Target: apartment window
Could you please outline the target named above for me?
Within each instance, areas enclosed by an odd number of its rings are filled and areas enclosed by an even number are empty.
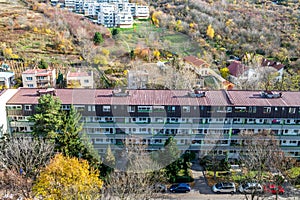
[[[63,105],[61,106],[62,110],[70,110],[70,105]]]
[[[168,106],[168,111],[171,112],[175,112],[176,108],[175,106]]]
[[[33,88],[35,86],[32,84],[27,84],[28,89],[29,88]]]
[[[227,112],[230,113],[232,112],[232,107],[227,107]]]
[[[256,113],[256,107],[252,107],[252,112],[255,113]]]
[[[249,107],[248,110],[249,113],[252,113],[252,107]]]
[[[294,114],[296,112],[296,108],[291,107],[290,106],[289,111],[290,114]]]
[[[85,106],[83,105],[74,105],[74,108],[79,111],[84,111],[85,110]]]
[[[95,109],[95,105],[91,105],[89,106],[88,107],[88,111],[93,111],[94,113]]]
[[[217,107],[216,108],[216,112],[226,112],[225,107],[221,106]]]
[[[235,112],[246,112],[246,107],[235,107]]]
[[[135,112],[135,106],[128,106],[127,108],[128,112]]]
[[[164,106],[153,106],[153,111],[156,112],[164,112],[165,110]]]
[[[152,112],[152,106],[138,106],[138,112]]]
[[[31,77],[26,77],[27,82],[28,81],[32,81],[34,79]]]
[[[7,106],[7,109],[10,110],[22,110],[22,106],[20,105],[13,105],[11,106]]]
[[[32,109],[32,105],[25,105],[25,106],[24,110],[27,111],[31,111]]]
[[[83,81],[85,82],[83,83],[89,83],[89,80],[87,79]]]
[[[190,106],[184,106],[182,107],[183,111],[184,112],[190,112]]]
[[[45,80],[45,77],[43,76],[38,76],[37,79],[40,80]]]
[[[110,112],[111,110],[111,106],[103,106],[103,112]]]
[[[263,113],[270,113],[271,111],[271,107],[264,107],[263,109]]]

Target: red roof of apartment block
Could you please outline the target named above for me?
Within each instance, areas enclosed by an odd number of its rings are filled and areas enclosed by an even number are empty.
[[[205,97],[192,97],[188,95],[189,90],[128,90],[128,96],[126,92],[119,96],[113,95],[113,89],[56,89],[55,92],[56,96],[59,97],[63,104],[105,105],[186,105],[197,106],[201,105],[222,106],[294,106],[300,106],[300,92],[282,92],[281,98],[262,98],[259,91],[244,91],[232,90],[228,91],[222,90],[205,91]],[[25,88],[19,88],[19,90],[6,104],[38,104],[38,100],[40,96],[36,94],[39,89]]]

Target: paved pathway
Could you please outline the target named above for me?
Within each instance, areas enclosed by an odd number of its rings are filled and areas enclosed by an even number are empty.
[[[194,186],[193,186],[192,190],[195,191],[199,192],[201,194],[213,194],[213,193],[207,183],[207,180],[205,179],[203,167],[198,164],[200,163],[196,162],[191,167],[192,172],[195,182]]]

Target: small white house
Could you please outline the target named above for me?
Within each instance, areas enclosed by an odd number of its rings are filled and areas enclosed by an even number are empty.
[[[94,88],[93,72],[92,71],[86,72],[76,71],[78,72],[73,72],[69,71],[66,78],[68,87],[75,88]]]
[[[56,84],[56,70],[54,69],[28,69],[22,73],[22,77],[23,87],[28,88],[46,88],[51,87],[55,88]]]
[[[11,88],[14,84],[14,72],[0,72],[0,88],[4,88],[3,87],[7,88]]]

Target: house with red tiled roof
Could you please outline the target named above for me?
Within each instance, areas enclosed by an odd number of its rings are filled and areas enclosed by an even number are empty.
[[[238,85],[241,81],[248,80],[253,80],[257,78],[255,71],[251,68],[248,67],[241,63],[241,61],[233,60],[228,67],[230,76],[229,77],[230,81]]]
[[[277,70],[279,80],[280,79],[281,79],[285,65],[282,64],[282,63],[266,59],[267,58],[263,58],[261,63],[261,67],[263,67],[268,68],[266,67],[275,68],[273,69]]]
[[[56,70],[54,69],[49,69],[51,68],[47,69],[28,69],[22,73],[22,77],[23,87],[28,88],[44,88],[53,87],[53,89],[56,85]]]
[[[257,64],[257,66],[247,66],[240,61],[235,60],[231,62],[229,66],[228,67],[230,75],[229,80],[230,78],[230,81],[237,85],[247,82],[248,83],[253,83],[258,82],[263,79],[266,74],[273,74],[278,73],[277,77],[279,80],[282,76],[284,65],[274,62],[267,61],[266,59],[263,59],[261,63],[262,64]]]
[[[196,57],[197,56],[187,56],[183,58],[183,61],[185,65],[186,66],[193,70],[197,73],[201,75],[201,76],[205,76],[209,75],[209,71],[204,69],[208,69],[209,68],[209,64],[205,61]]]
[[[94,88],[93,72],[91,71],[84,71],[79,70],[75,71],[68,71],[66,78],[67,83],[67,87],[70,88],[90,88],[88,89]]]

